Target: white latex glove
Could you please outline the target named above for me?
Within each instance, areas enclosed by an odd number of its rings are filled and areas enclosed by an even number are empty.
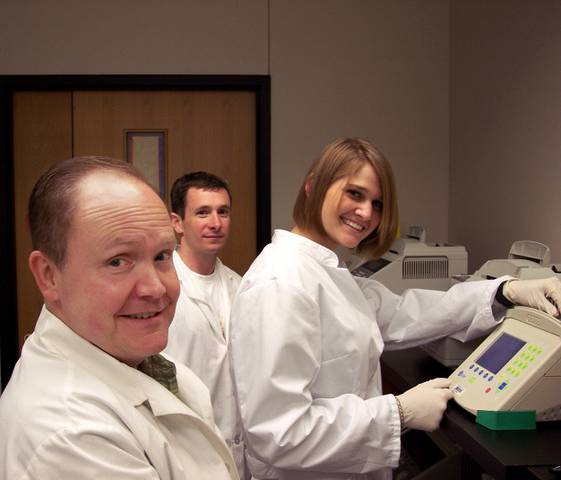
[[[405,392],[397,397],[402,407],[404,418],[404,427],[428,431],[433,431],[438,428],[448,402],[453,395],[449,388],[451,381],[446,378],[436,378],[420,384]]]
[[[554,316],[558,316],[561,305],[561,281],[555,277],[531,280],[512,280],[507,282],[503,287],[503,295],[514,304],[536,308]]]

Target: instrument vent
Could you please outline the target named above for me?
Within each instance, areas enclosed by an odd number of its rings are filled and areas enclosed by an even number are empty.
[[[444,256],[420,257],[411,256],[409,257],[405,257],[402,264],[402,279],[431,279],[448,278],[449,267],[448,258]]]

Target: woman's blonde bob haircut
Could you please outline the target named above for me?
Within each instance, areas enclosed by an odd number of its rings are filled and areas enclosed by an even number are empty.
[[[321,217],[324,200],[329,187],[336,181],[353,176],[367,163],[371,165],[378,177],[382,193],[382,207],[380,223],[373,233],[359,243],[357,248],[359,252],[367,254],[373,258],[378,258],[386,252],[396,238],[399,220],[396,189],[393,171],[390,164],[381,151],[368,141],[358,138],[341,138],[327,145],[312,165],[298,194],[293,211],[293,219],[297,227],[304,231],[313,231],[322,236],[327,235],[323,225]]]

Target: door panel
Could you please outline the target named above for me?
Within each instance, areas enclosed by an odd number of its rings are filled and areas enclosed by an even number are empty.
[[[256,154],[255,93],[245,91],[75,91],[73,102],[74,132],[74,155],[88,155],[97,154],[125,158],[125,130],[167,130],[167,147],[166,202],[169,206],[169,191],[174,180],[185,173],[204,169],[229,181],[232,193],[233,205],[230,239],[220,257],[226,264],[242,275],[256,256]]]
[[[19,346],[21,350],[25,336],[32,332],[43,302],[42,297],[28,268],[28,258],[32,249],[29,231],[26,220],[28,199],[34,184],[42,172],[61,159],[68,158],[72,155],[71,110],[71,92],[43,92],[27,91],[25,92],[16,92],[13,97],[13,135],[15,226],[18,326]]]

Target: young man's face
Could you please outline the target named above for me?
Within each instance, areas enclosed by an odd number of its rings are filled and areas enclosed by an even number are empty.
[[[187,192],[184,219],[175,214],[172,214],[174,228],[177,233],[182,235],[181,244],[188,248],[193,253],[206,256],[216,256],[225,245],[229,237],[231,203],[229,195],[225,189],[209,190],[191,187]]]
[[[66,261],[61,268],[54,267],[55,287],[50,298],[50,309],[78,334],[114,357],[130,365],[136,365],[146,357],[160,352],[166,347],[168,328],[172,320],[179,291],[179,286],[172,260],[175,239],[167,211],[159,197],[148,187],[137,180],[107,172],[95,172],[83,179],[76,198],[77,206],[67,237]]]

